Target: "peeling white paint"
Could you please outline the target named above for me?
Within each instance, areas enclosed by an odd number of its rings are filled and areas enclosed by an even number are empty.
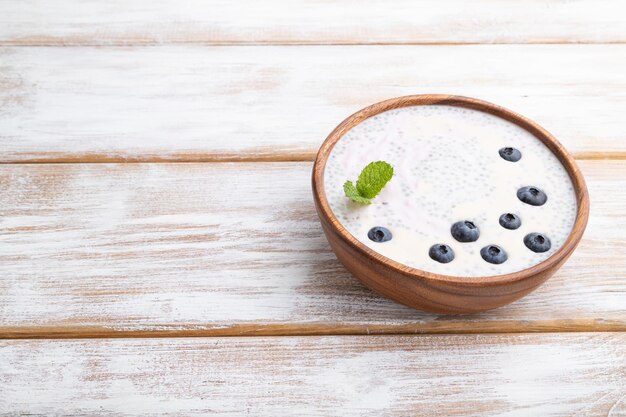
[[[272,416],[281,415],[342,416],[383,415],[448,415],[509,417],[535,415],[554,417],[623,415],[624,376],[626,336],[622,333],[493,335],[284,337],[141,339],[38,341],[0,341],[0,410],[9,414],[24,412],[44,414],[68,413],[73,414],[116,413],[126,416],[167,413]]]

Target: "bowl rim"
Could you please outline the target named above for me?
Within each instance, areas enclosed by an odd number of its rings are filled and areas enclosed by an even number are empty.
[[[345,243],[351,246],[376,265],[389,268],[403,275],[434,283],[442,283],[468,287],[509,284],[519,282],[553,268],[557,267],[569,257],[582,238],[589,216],[589,196],[585,181],[574,159],[558,140],[540,125],[521,115],[503,107],[478,99],[462,96],[439,94],[419,94],[392,98],[372,104],[356,112],[345,119],[328,135],[317,153],[313,167],[312,178],[313,194],[320,218],[328,224]],[[531,133],[545,144],[564,166],[572,181],[577,201],[577,212],[575,222],[567,239],[558,251],[540,263],[519,271],[506,274],[473,277],[446,275],[435,273],[412,267],[393,260],[379,253],[362,243],[348,232],[335,216],[328,203],[324,187],[324,174],[326,163],[334,145],[352,128],[366,119],[388,110],[417,105],[446,105],[482,111],[504,119],[515,124]]]

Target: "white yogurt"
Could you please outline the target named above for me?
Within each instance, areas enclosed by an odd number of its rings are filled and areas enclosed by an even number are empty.
[[[407,107],[388,111],[367,119],[351,129],[336,143],[329,156],[324,173],[324,187],[331,210],[346,229],[359,241],[390,259],[415,268],[445,275],[474,277],[510,273],[528,268],[548,258],[564,244],[575,222],[577,207],[573,185],[564,167],[552,152],[537,138],[527,131],[508,121],[480,111],[442,105]],[[360,172],[369,162],[383,160],[394,166],[394,176],[370,205],[361,205],[345,198],[342,184],[347,180],[356,181]],[[451,224],[464,220],[472,221],[480,230],[480,238],[476,242],[464,243],[456,241],[450,233]],[[531,206],[520,201],[515,193],[523,186],[536,186],[547,194],[548,200],[543,206]],[[540,233],[551,239],[551,249],[543,253],[532,252],[523,243],[523,237],[532,232]],[[489,264],[480,255],[481,248],[491,244],[498,245],[508,253],[508,260],[501,264]],[[445,243],[453,249],[456,259],[444,265],[430,258],[428,252],[431,245]],[[366,236],[373,226],[384,226],[394,235],[390,241],[376,244]],[[507,230],[499,224],[499,216],[509,212],[519,215],[523,224],[517,230]],[[505,161],[497,152],[504,147],[513,147],[521,150],[522,158],[517,162]]]

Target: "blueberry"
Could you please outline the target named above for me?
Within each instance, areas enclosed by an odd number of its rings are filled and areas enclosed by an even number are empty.
[[[504,147],[499,150],[499,155],[504,159],[511,162],[516,162],[520,160],[522,156],[521,152],[518,149],[510,147]]]
[[[460,221],[453,224],[451,228],[451,233],[454,238],[458,241],[463,242],[472,242],[478,239],[480,234],[479,230],[473,222],[469,221]]]
[[[530,205],[536,206],[540,206],[546,203],[547,199],[547,195],[543,191],[536,187],[530,186],[526,186],[521,188],[517,192],[517,196],[521,201]]]
[[[508,257],[507,253],[503,249],[496,245],[488,245],[481,249],[480,253],[483,259],[487,262],[494,264],[500,264],[506,261]]]
[[[429,254],[430,258],[438,262],[443,263],[447,263],[451,262],[454,258],[454,251],[448,245],[442,244],[436,244],[431,246],[429,250]]]
[[[521,219],[517,215],[510,213],[505,213],[500,216],[499,220],[499,224],[503,227],[510,230],[514,230],[520,227],[521,225]]]
[[[390,231],[386,228],[377,226],[370,229],[368,233],[368,238],[375,242],[384,242],[388,241],[392,239],[392,235]]]
[[[551,243],[549,239],[544,235],[537,233],[530,233],[524,237],[524,243],[532,252],[540,253],[548,251],[551,247]]]

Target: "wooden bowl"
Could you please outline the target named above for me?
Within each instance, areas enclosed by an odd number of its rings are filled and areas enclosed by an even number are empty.
[[[589,198],[584,179],[572,157],[554,137],[539,125],[512,111],[490,103],[467,97],[444,95],[416,95],[390,99],[374,104],[359,111],[347,118],[332,131],[320,148],[313,167],[312,184],[315,204],[325,235],[337,257],[351,273],[373,290],[396,301],[417,309],[439,313],[454,314],[480,312],[505,305],[526,295],[548,279],[570,256],[581,239],[588,220],[589,210]],[[518,272],[496,276],[470,277],[446,276],[413,268],[392,260],[376,252],[360,242],[343,227],[329,207],[324,188],[324,171],[327,160],[334,145],[350,129],[364,120],[382,112],[400,107],[433,104],[455,106],[479,110],[507,120],[525,129],[541,140],[558,158],[569,174],[574,186],[578,204],[576,220],[569,237],[560,249],[547,259],[536,265]]]

